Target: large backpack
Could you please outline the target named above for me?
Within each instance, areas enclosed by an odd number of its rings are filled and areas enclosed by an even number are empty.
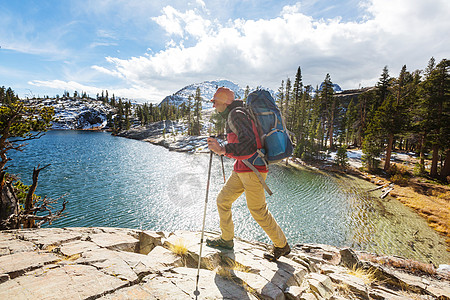
[[[266,90],[258,89],[248,95],[245,106],[244,107],[250,117],[255,124],[261,141],[262,146],[252,158],[243,161],[248,167],[254,171],[270,196],[272,193],[264,181],[258,170],[253,165],[266,165],[278,162],[291,156],[293,151],[293,145],[280,111],[270,93]],[[229,116],[228,121],[231,130],[237,134],[237,131]]]

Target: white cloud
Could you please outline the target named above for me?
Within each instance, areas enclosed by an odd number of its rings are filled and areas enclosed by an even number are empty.
[[[450,10],[450,0],[373,0],[360,2],[364,15],[352,19],[361,21],[344,21],[339,17],[332,19],[315,19],[301,11],[316,0],[303,1],[283,7],[276,18],[255,20],[234,19],[222,24],[209,13],[203,0],[196,0],[196,5],[204,10],[190,9],[181,10],[169,5],[163,8],[160,15],[150,19],[164,30],[167,39],[160,44],[166,45],[166,49],[149,51],[133,57],[106,57],[107,65],[93,65],[92,69],[123,81],[122,86],[129,85],[130,89],[120,89],[121,92],[131,92],[127,97],[134,95],[154,101],[160,101],[164,97],[191,83],[221,78],[232,80],[241,85],[261,85],[276,89],[287,76],[294,78],[297,67],[301,66],[305,84],[319,85],[328,72],[333,80],[344,88],[356,88],[360,83],[364,86],[375,84],[384,66],[388,65],[392,76],[397,76],[402,64],[407,64],[409,70],[424,68],[432,55],[439,60],[449,55],[450,41],[445,35],[450,29],[448,14]],[[33,81],[34,85],[75,85],[70,81]],[[99,30],[98,37],[112,37],[109,32]]]
[[[301,3],[299,2],[295,3],[297,4],[292,5],[288,5],[283,7],[281,14],[281,15],[290,14],[296,13],[299,12],[301,7]]]
[[[151,18],[166,31],[170,35],[174,35],[182,37],[186,34],[191,35],[197,38],[203,37],[208,33],[208,29],[211,25],[210,21],[203,18],[199,15],[193,10],[188,10],[184,13],[177,10],[171,6],[167,6],[163,8],[163,15],[156,17]]]

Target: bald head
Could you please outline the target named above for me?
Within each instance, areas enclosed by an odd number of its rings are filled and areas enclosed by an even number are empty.
[[[217,104],[224,104],[228,105],[232,103],[234,101],[235,97],[234,92],[228,88],[223,87],[219,87],[221,88],[218,88],[213,97],[211,100],[213,102]]]

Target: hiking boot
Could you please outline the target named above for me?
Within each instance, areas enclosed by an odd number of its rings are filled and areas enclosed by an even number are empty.
[[[270,261],[277,261],[281,256],[285,256],[288,255],[291,251],[289,244],[287,244],[283,247],[276,247],[274,246],[272,251],[270,252],[272,253],[266,253],[264,254],[264,258],[268,259]]]
[[[220,237],[216,238],[210,239],[206,239],[206,245],[210,247],[217,248],[221,248],[225,249],[232,250],[234,246],[234,244],[233,240],[228,240],[230,241],[225,240]]]

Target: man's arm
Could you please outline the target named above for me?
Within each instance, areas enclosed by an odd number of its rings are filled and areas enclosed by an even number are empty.
[[[225,151],[227,156],[234,157],[240,156],[239,157],[252,155],[256,152],[257,148],[256,140],[255,135],[253,129],[252,123],[245,112],[240,109],[235,109],[230,112],[230,120],[233,124],[237,131],[235,133],[237,136],[237,141],[229,141],[225,146]]]

